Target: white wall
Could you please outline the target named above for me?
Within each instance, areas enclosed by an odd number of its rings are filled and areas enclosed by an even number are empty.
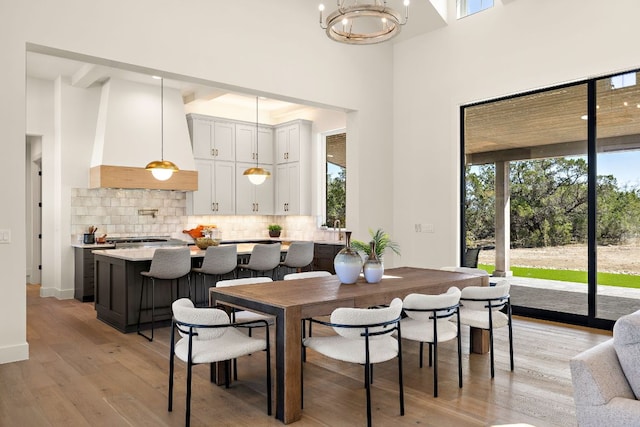
[[[13,243],[0,246],[0,261],[3,273],[3,297],[0,301],[0,363],[27,358],[25,286],[25,116],[25,48],[27,44],[48,47],[133,66],[139,69],[163,71],[176,77],[189,76],[216,84],[259,91],[268,96],[296,101],[300,100],[359,112],[349,114],[348,187],[359,194],[357,201],[349,205],[347,215],[356,232],[366,233],[367,227],[375,223],[390,228],[392,215],[390,205],[378,201],[391,198],[392,170],[386,167],[392,157],[391,45],[357,47],[331,43],[317,25],[317,5],[297,0],[280,0],[275,8],[272,2],[244,0],[194,0],[190,2],[112,0],[107,6],[73,0],[50,2],[27,0],[20,2],[0,2],[0,55],[9,67],[0,67],[0,156],[9,164],[0,171],[0,181],[13,184],[3,186],[0,195],[13,209],[0,210],[0,228],[12,229]],[[51,280],[55,289],[67,291],[73,288],[72,275],[61,267],[69,258],[69,193],[79,179],[74,168],[88,167],[81,141],[86,129],[79,127],[67,132],[65,117],[60,114],[55,117],[53,143],[43,145],[43,160],[48,157],[53,164],[43,166],[53,181],[54,214],[42,220],[52,224],[55,241],[42,247],[54,252],[68,246],[53,263]],[[55,86],[54,102],[65,103],[66,96],[76,96],[60,80]],[[374,169],[381,185],[360,187]],[[360,138],[367,138],[363,162],[356,159]],[[357,216],[356,207],[367,215]],[[51,256],[43,254],[43,262]],[[71,147],[62,146],[71,141]]]
[[[457,264],[459,247],[459,107],[464,104],[638,67],[640,63],[634,34],[640,12],[640,3],[635,0],[575,0],[553,1],[525,0],[495,1],[495,8],[455,21],[455,0],[449,0],[449,24],[446,28],[397,44],[394,50],[394,231],[403,248],[402,264],[432,267]],[[434,224],[435,233],[415,233],[414,226],[417,222]]]

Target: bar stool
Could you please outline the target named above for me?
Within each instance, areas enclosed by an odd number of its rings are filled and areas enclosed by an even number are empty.
[[[189,297],[191,297],[191,283],[190,279],[191,265],[191,256],[189,247],[182,248],[158,248],[154,252],[149,271],[140,272],[143,277],[141,285],[140,298],[138,313],[137,333],[153,342],[155,321],[155,284],[156,280],[177,280],[186,276],[188,281],[189,293]],[[146,279],[150,279],[151,283],[151,335],[148,336],[141,332],[140,327],[143,298]],[[171,299],[173,303],[173,293],[170,289]],[[179,294],[177,289],[176,294]],[[149,311],[149,308],[144,309]]]
[[[285,268],[285,273],[289,273],[293,270],[299,273],[301,269],[308,266],[313,262],[314,254],[314,242],[299,241],[295,242],[292,242],[289,247],[284,261],[280,263],[279,268]]]
[[[281,243],[274,243],[272,244],[257,244],[253,247],[248,264],[238,264],[237,267],[241,270],[250,270],[250,277],[256,277],[260,271],[264,277],[266,272],[271,271],[270,275],[273,280],[274,272],[280,263],[281,249]]]
[[[201,301],[207,301],[208,295],[203,295],[209,291],[206,282],[208,276],[213,276],[215,280],[214,285],[226,275],[232,272],[234,279],[236,276],[235,271],[237,264],[237,245],[226,245],[224,246],[209,246],[206,251],[201,266],[192,269],[191,271],[202,277],[202,291],[203,297]],[[195,292],[194,300],[198,301],[198,288],[196,280],[195,287]]]

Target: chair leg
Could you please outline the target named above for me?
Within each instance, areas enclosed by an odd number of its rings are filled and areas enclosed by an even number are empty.
[[[423,367],[423,363],[424,343],[422,342],[420,342],[419,353],[419,367],[421,368]]]
[[[266,337],[267,347],[266,361],[267,379],[267,411],[269,416],[272,415],[272,402],[271,391],[272,387],[271,380],[271,372],[270,347],[269,340],[268,325],[267,327]]]
[[[152,303],[151,312],[152,312],[151,319],[151,335],[149,336],[144,334],[140,329],[140,320],[142,308],[142,299],[144,288],[145,279],[143,279],[141,286],[141,291],[139,308],[138,317],[137,334],[145,337],[148,341],[152,342],[154,337],[154,330],[155,308],[155,282],[154,278],[150,278],[152,285],[152,298],[151,305]]]
[[[190,359],[187,363],[187,380],[186,399],[185,408],[186,406],[185,425],[186,427],[190,426],[190,412],[191,394],[192,372],[192,363]]]
[[[432,367],[433,365],[433,347],[432,343],[429,343],[429,367]]]
[[[175,338],[174,333],[175,329],[172,323],[171,337],[170,354],[169,377],[168,403],[168,411],[172,413],[173,393],[174,367],[175,345]]]
[[[433,346],[433,375],[434,381],[433,379],[434,385],[434,397],[438,397],[438,381],[437,350],[437,341],[434,341]],[[431,348],[431,343],[430,345],[430,350]]]
[[[490,362],[491,378],[493,379],[495,375],[494,364],[494,347],[493,332],[492,315],[492,311],[490,307],[489,310],[489,327],[490,349]]]
[[[462,388],[463,383],[462,376],[461,356],[462,352],[461,337],[459,325],[460,323],[458,322],[457,340],[458,352],[458,368],[459,384],[459,388]]]
[[[510,358],[510,367],[511,371],[514,371],[514,366],[513,345],[512,320],[511,313],[511,308],[510,303],[509,301],[507,305],[508,317],[508,326],[509,336]]]
[[[371,418],[371,404],[370,387],[371,389],[370,382],[371,366],[368,362],[365,365],[365,385],[366,393],[367,415],[367,427],[371,427],[372,423]]]

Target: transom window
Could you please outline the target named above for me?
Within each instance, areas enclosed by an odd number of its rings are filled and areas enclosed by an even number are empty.
[[[457,18],[459,19],[493,7],[495,1],[491,0],[457,0]]]

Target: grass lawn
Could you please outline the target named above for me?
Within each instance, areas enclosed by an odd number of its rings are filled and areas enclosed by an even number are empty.
[[[572,282],[577,283],[587,283],[587,273],[583,271],[569,270],[559,270],[536,268],[511,267],[514,277],[522,277]],[[640,276],[636,275],[607,273],[598,273],[598,284],[602,285],[633,288],[640,288]],[[479,264],[478,267],[490,273],[494,271],[494,266],[486,264]]]

